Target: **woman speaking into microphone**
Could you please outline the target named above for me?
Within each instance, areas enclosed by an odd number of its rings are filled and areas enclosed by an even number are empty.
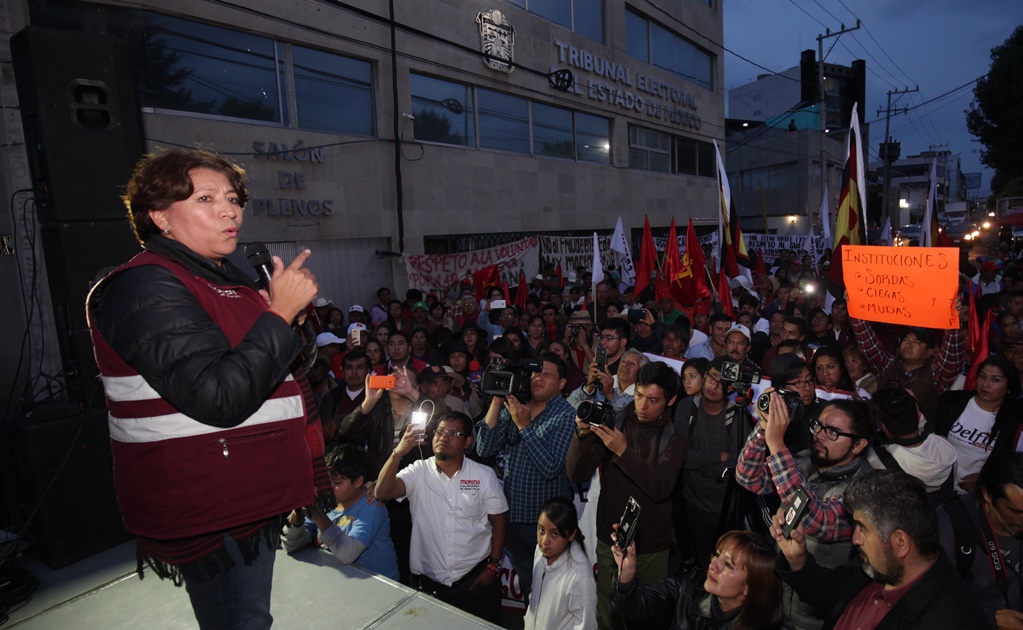
[[[302,392],[288,368],[304,348],[302,337],[292,324],[317,293],[316,279],[303,265],[311,252],[304,251],[287,267],[276,256],[269,291],[259,291],[246,275],[225,258],[235,250],[247,198],[243,170],[209,151],[175,151],[147,157],[136,167],[124,196],[131,225],[144,251],[109,274],[91,292],[87,304],[93,342],[107,400],[117,497],[126,529],[137,537],[139,575],[146,564],[158,575],[186,586],[196,618],[202,628],[262,628],[271,626],[270,591],[280,515],[312,502],[314,493]]]

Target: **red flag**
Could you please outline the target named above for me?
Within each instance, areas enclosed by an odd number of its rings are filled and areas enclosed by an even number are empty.
[[[719,272],[718,285],[719,298],[721,303],[722,312],[727,315],[734,318],[735,314],[732,302],[729,279],[725,268],[723,264]]]
[[[520,270],[520,274],[519,283],[516,292],[515,305],[519,310],[520,313],[524,311],[528,295],[528,283],[524,271]]]
[[[558,284],[559,288],[564,289],[564,280],[563,273],[560,261],[559,261],[556,268],[556,273],[558,280]]]
[[[665,245],[665,249],[663,269],[663,281],[657,285],[657,289],[655,299],[659,300],[673,298],[674,293],[673,289],[676,282],[676,277],[681,270],[681,263],[679,251],[676,226],[674,216],[671,220],[667,241]]]
[[[656,250],[650,229],[649,220],[645,215],[643,233],[640,249],[640,257],[636,271],[636,284],[634,290],[634,295],[638,298],[640,294],[649,284],[649,280],[651,273],[657,268],[656,255]]]
[[[976,306],[976,302],[974,292],[970,290],[969,299],[967,338],[967,350],[972,354],[980,343],[980,338],[981,334],[980,327],[980,320]]]
[[[856,105],[854,105],[847,142],[847,158],[842,179],[843,184],[840,196],[834,235],[834,248],[829,273],[829,292],[836,298],[842,297],[844,290],[841,248],[846,245],[866,245],[864,218],[866,211],[864,164],[862,160],[861,139]]]
[[[661,270],[657,270],[654,282],[654,287],[655,299],[659,301],[659,300],[672,297],[670,284],[665,272]]]
[[[698,240],[692,220],[688,222],[685,251],[682,256],[678,270],[672,275],[672,294],[677,301],[686,306],[693,306],[697,301],[712,296],[707,282],[705,266],[706,262],[701,246]]]
[[[758,251],[756,254],[756,258],[755,271],[758,276],[758,281],[768,275],[764,261],[763,253]]]
[[[742,274],[751,280],[750,263],[736,208],[731,196],[730,187],[720,151],[715,140],[714,142],[718,175],[719,201],[719,242],[720,246],[719,261],[720,266],[726,268],[729,277],[734,278]]]
[[[503,289],[504,297],[505,301],[507,305],[513,305],[512,300],[511,302],[508,283],[502,280],[501,284]]]
[[[474,292],[478,301],[487,298],[486,291],[487,287],[494,286],[499,286],[502,282],[496,265],[491,265],[478,270],[472,274]]]
[[[964,390],[969,391],[975,390],[980,364],[987,359],[990,354],[988,342],[988,338],[992,322],[993,310],[988,310],[984,318],[983,323],[979,327],[979,331],[980,337],[976,346],[973,350],[970,370],[966,377],[964,385]],[[971,308],[970,330],[971,334],[974,321],[973,313]]]

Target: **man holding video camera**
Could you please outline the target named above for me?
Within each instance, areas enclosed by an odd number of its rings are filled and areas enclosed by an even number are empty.
[[[651,362],[639,368],[633,402],[619,413],[585,400],[576,419],[576,436],[568,452],[566,467],[570,481],[581,482],[589,480],[596,469],[602,464],[601,490],[597,504],[598,622],[603,629],[617,627],[618,621],[612,617],[611,587],[616,568],[611,549],[612,525],[617,523],[631,495],[641,503],[642,514],[635,540],[638,557],[637,578],[641,583],[655,583],[667,578],[669,549],[672,542],[672,495],[687,451],[687,435],[672,422],[671,412],[680,384],[678,375],[663,362]]]
[[[504,455],[503,471],[504,491],[510,506],[506,551],[517,573],[524,598],[528,596],[531,584],[533,556],[536,545],[536,519],[541,507],[548,499],[558,496],[568,498],[572,496],[565,470],[565,458],[572,438],[574,409],[560,394],[566,382],[567,367],[556,354],[548,353],[542,356],[542,369],[531,374],[528,400],[523,401],[514,396],[493,396],[490,406],[478,430],[477,454],[481,457],[493,457],[503,449]]]

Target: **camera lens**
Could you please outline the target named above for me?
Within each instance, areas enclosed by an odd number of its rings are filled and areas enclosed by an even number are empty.
[[[770,393],[764,393],[760,395],[757,401],[757,407],[762,411],[766,412],[769,410],[770,398]]]

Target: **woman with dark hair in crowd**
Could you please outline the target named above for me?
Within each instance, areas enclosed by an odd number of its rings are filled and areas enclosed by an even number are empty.
[[[549,500],[541,507],[537,524],[537,544],[533,564],[533,587],[524,620],[524,630],[584,630],[597,628],[597,597],[592,565],[587,556],[575,506],[570,499],[557,497]]]
[[[113,478],[124,528],[136,537],[139,574],[146,565],[157,575],[185,585],[197,621],[201,628],[271,627],[270,605],[275,550],[281,528],[281,515],[314,501],[313,468],[306,433],[309,422],[305,378],[293,365],[302,353],[315,353],[315,339],[305,338],[296,326],[319,289],[314,277],[303,265],[312,252],[304,250],[287,266],[277,257],[272,258],[273,274],[268,287],[258,287],[228,259],[236,251],[247,197],[244,170],[212,152],[175,150],[145,157],[136,167],[124,195],[132,228],[144,251],[106,276],[90,293],[87,304],[95,354],[106,394],[113,461]]]
[[[388,318],[385,322],[395,331],[402,330],[411,324],[411,319],[405,317],[403,303],[399,300],[392,300],[388,306]]]
[[[775,549],[760,536],[749,531],[729,531],[719,538],[707,573],[693,569],[656,584],[637,584],[634,579],[636,571],[635,544],[630,545],[625,555],[615,544],[612,549],[618,569],[612,594],[614,605],[627,619],[662,618],[671,613],[670,629],[675,630],[705,629],[726,630],[771,630],[789,627],[785,621],[782,603],[782,584],[774,569],[776,557]]]
[[[983,464],[991,457],[1020,450],[1023,425],[1023,403],[1018,398],[1021,386],[1019,374],[1012,362],[1001,355],[992,355],[983,361],[978,369],[975,391],[947,391],[939,396],[937,409],[933,422],[935,433],[948,439],[957,452],[956,480],[957,491],[961,494],[973,489]]]
[[[489,363],[491,358],[498,357],[505,359],[513,363],[519,362],[522,356],[514,344],[506,337],[499,337],[490,344],[488,351],[488,356],[482,365],[485,369]]]
[[[526,331],[527,333],[526,340],[529,347],[529,352],[531,356],[540,356],[541,350],[545,345],[547,341],[547,323],[541,315],[534,315],[529,317]]]
[[[517,327],[513,327],[506,330],[502,338],[507,339],[513,346],[520,357],[527,358],[532,356],[532,349],[529,344],[524,333]]]
[[[584,384],[586,380],[586,374],[579,369],[571,358],[571,349],[564,341],[558,340],[547,342],[546,348],[546,352],[550,352],[558,356],[565,362],[567,368],[566,385],[562,390],[562,395],[567,396],[573,391]]]
[[[682,371],[682,382],[686,397],[700,395],[703,388],[704,378],[710,366],[710,361],[705,358],[697,357],[688,360],[684,363]]]
[[[843,390],[855,393],[862,397],[870,398],[866,391],[859,392],[851,378],[846,367],[841,351],[835,346],[826,345],[818,348],[814,354],[811,362],[812,372],[817,384],[827,388]]]
[[[338,307],[331,307],[327,312],[326,318],[327,324],[326,330],[343,339],[347,334],[347,328],[345,324],[345,319],[344,314]]]
[[[371,372],[376,368],[385,364],[387,360],[387,356],[384,350],[384,346],[375,338],[368,341],[364,349],[366,355],[370,362],[370,370]]]
[[[389,320],[385,320],[374,328],[372,334],[373,339],[377,340],[382,347],[386,348],[389,336],[393,332],[397,330]]]
[[[850,378],[858,388],[863,390],[872,396],[878,390],[878,381],[877,376],[870,371],[870,365],[866,358],[856,345],[854,344],[844,348],[842,352],[843,360]]]
[[[488,362],[489,358],[487,339],[486,332],[481,329],[475,321],[467,321],[463,323],[460,333],[461,338],[468,348],[471,354],[484,368]]]

